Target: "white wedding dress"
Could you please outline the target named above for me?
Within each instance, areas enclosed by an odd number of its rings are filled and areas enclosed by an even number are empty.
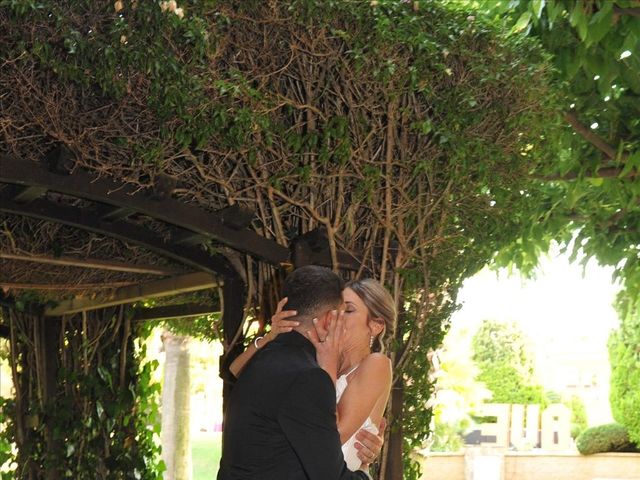
[[[357,455],[358,450],[355,448],[356,436],[359,428],[342,446],[343,455],[348,468],[353,471],[360,470],[361,462]],[[336,403],[338,403],[348,384],[347,377],[356,370],[358,366],[356,365],[353,369],[337,378],[336,383]],[[363,424],[361,428],[366,430],[376,435],[378,434],[378,429],[369,416]]]

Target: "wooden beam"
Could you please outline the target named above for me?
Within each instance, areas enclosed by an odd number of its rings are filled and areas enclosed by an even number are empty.
[[[0,191],[0,212],[22,215],[63,224],[115,238],[127,242],[134,243],[164,256],[171,258],[196,269],[225,276],[235,276],[237,273],[226,258],[219,254],[210,255],[198,248],[183,247],[163,241],[156,232],[125,221],[116,221],[112,222],[104,221],[89,210],[41,199],[36,200],[28,204],[19,204],[13,201],[11,197]]]
[[[58,316],[117,305],[134,302],[150,298],[175,295],[217,287],[222,284],[214,276],[203,272],[199,272],[160,280],[144,284],[119,288],[110,298],[102,299],[92,299],[84,297],[78,297],[60,302],[57,306],[45,308],[44,316]]]
[[[23,261],[45,264],[67,266],[134,273],[158,275],[166,276],[181,273],[173,269],[150,265],[131,264],[122,262],[107,261],[98,259],[85,259],[73,257],[56,257],[37,255],[25,255],[0,252],[0,259]]]
[[[208,237],[199,233],[177,227],[171,230],[171,240],[177,244],[182,245],[188,246],[199,245],[205,242]]]
[[[294,238],[292,243],[302,242],[308,245],[309,248],[314,251],[320,251],[329,248],[329,244],[327,232],[326,227],[320,227],[309,231]]]
[[[234,204],[221,210],[220,212],[223,223],[234,229],[239,230],[244,229],[249,227],[255,216],[255,212],[247,207],[244,207],[238,204]]]
[[[296,268],[306,265],[319,265],[333,268],[330,248],[326,230],[323,226],[294,238],[292,242],[292,252],[291,256],[293,263]],[[354,256],[347,252],[340,250],[337,252],[338,268],[349,270],[358,271],[361,265]]]
[[[133,281],[108,282],[73,284],[47,284],[25,283],[21,283],[5,282],[0,280],[0,288],[7,290],[39,290],[46,291],[69,290],[81,290],[102,289],[119,288],[124,286],[135,285],[140,282]]]
[[[220,312],[220,305],[181,304],[179,305],[173,305],[158,307],[136,309],[132,320],[136,321],[147,320],[160,320],[176,318],[184,318],[208,315]]]
[[[46,193],[47,189],[43,187],[31,187],[27,186],[25,187],[21,187],[21,189],[13,198],[13,200],[19,203],[28,203],[40,197]]]
[[[22,255],[15,253],[10,253],[0,252],[0,258],[7,260],[15,260],[27,262],[43,263],[49,265],[62,265],[71,267],[90,268],[94,268],[100,270],[110,270],[116,272],[121,272],[140,273],[152,275],[175,275],[181,272],[173,269],[161,267],[154,265],[142,265],[119,262],[115,262],[93,258],[61,257],[54,257],[43,255]]]
[[[49,190],[120,207],[129,208],[159,220],[205,235],[214,240],[241,252],[246,253],[272,264],[278,265],[288,261],[289,255],[288,248],[279,244],[273,240],[265,238],[251,230],[237,230],[226,225],[220,212],[208,212],[203,209],[168,198],[163,200],[154,200],[149,196],[137,191],[137,187],[131,184],[118,182],[106,177],[99,177],[77,169],[72,175],[61,175],[51,172],[42,164],[30,161],[20,160],[4,155],[0,155],[0,182],[22,185],[43,187]]]
[[[135,212],[131,209],[126,207],[116,207],[108,205],[98,207],[98,215],[104,220],[110,221],[121,220],[129,216]]]
[[[76,163],[76,158],[73,152],[64,144],[58,144],[46,154],[44,160],[47,164],[49,171],[62,175],[68,175],[72,173]]]

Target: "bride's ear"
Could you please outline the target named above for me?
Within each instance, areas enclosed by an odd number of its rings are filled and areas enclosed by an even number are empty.
[[[369,328],[371,333],[374,337],[379,335],[384,331],[385,325],[384,321],[380,318],[372,318],[369,322]]]

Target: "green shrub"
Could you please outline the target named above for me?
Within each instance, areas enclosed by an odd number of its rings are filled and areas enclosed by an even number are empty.
[[[587,429],[588,424],[585,404],[580,397],[576,395],[572,395],[569,399],[563,399],[563,403],[571,410],[571,436],[574,440],[578,438],[579,435]]]
[[[636,445],[631,442],[626,428],[622,425],[616,423],[612,423],[586,429],[577,439],[576,444],[578,449],[581,454],[586,455],[608,452],[629,452],[640,451]]]

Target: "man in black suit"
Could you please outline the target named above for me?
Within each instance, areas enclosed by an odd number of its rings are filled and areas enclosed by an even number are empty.
[[[333,380],[317,363],[314,346],[304,335],[314,327],[312,321],[315,317],[320,322],[328,322],[342,303],[343,282],[335,273],[323,267],[307,266],[296,270],[286,278],[282,296],[289,298],[285,309],[298,311],[295,320],[301,323],[294,331],[280,335],[258,352],[247,366],[234,387],[226,414],[222,457],[217,480],[346,480],[371,478],[363,471],[353,472],[347,469],[343,456],[336,424],[336,395]]]

